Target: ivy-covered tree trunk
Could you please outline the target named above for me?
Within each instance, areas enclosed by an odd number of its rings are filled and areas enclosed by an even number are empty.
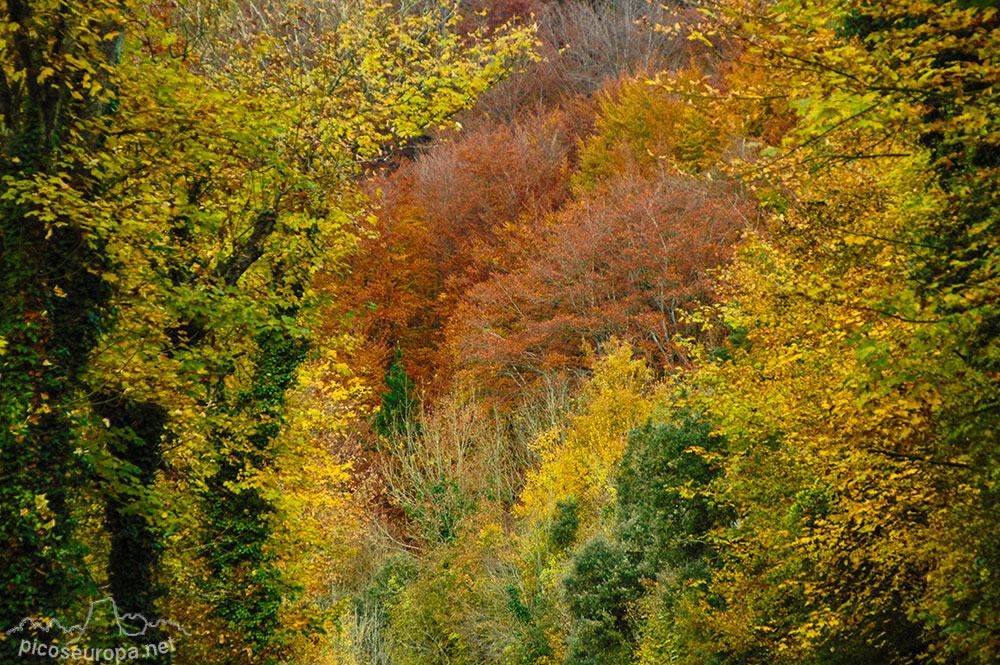
[[[57,616],[92,595],[69,507],[70,496],[83,480],[84,465],[77,449],[76,427],[79,423],[82,371],[101,331],[101,316],[110,292],[101,276],[108,267],[99,235],[77,219],[45,214],[48,201],[31,193],[53,182],[80,201],[95,197],[98,184],[92,168],[64,150],[68,146],[96,148],[101,139],[96,121],[109,107],[95,81],[106,81],[104,66],[116,62],[121,40],[100,38],[112,29],[105,11],[103,24],[89,21],[101,1],[69,3],[6,0],[0,60],[0,303],[0,515],[0,539],[6,548],[0,575],[4,591],[0,606],[0,625],[8,626],[27,614]],[[86,80],[81,67],[68,66],[71,57],[97,73]]]
[[[308,347],[304,340],[287,335],[279,330],[269,330],[259,335],[255,371],[250,389],[234,398],[234,410],[256,424],[244,442],[229,453],[220,456],[218,470],[209,480],[204,500],[210,546],[208,565],[215,577],[213,586],[217,595],[215,610],[244,640],[249,652],[265,658],[268,663],[280,661],[287,644],[287,633],[280,621],[281,604],[291,590],[275,564],[275,553],[268,550],[276,507],[258,488],[244,483],[246,474],[269,466],[273,460],[273,442],[281,431],[287,392],[294,384],[296,370],[303,360]],[[246,663],[245,653],[232,650],[224,663]],[[223,451],[230,447],[220,442],[219,449]]]
[[[0,272],[3,276],[0,339],[3,345],[0,374],[0,503],[3,507],[0,534],[5,549],[0,623],[8,627],[27,614],[55,615],[90,594],[91,585],[84,573],[68,507],[69,495],[81,481],[83,468],[75,452],[77,441],[74,429],[74,401],[78,396],[80,372],[96,337],[100,305],[106,295],[99,278],[87,271],[101,262],[99,254],[80,249],[80,234],[73,229],[59,230],[46,242],[41,226],[14,205],[0,205],[0,227],[3,238]],[[65,296],[53,295],[57,287]]]
[[[148,503],[143,500],[143,493],[152,486],[162,462],[161,440],[164,434],[167,413],[160,405],[147,402],[133,403],[119,395],[102,394],[94,400],[94,412],[112,426],[111,453],[127,470],[127,479],[120,490],[109,493],[105,505],[105,527],[110,537],[110,546],[107,568],[111,593],[120,609],[126,613],[138,613],[152,623],[160,617],[155,604],[164,591],[156,576],[156,571],[163,549],[162,539],[147,518]],[[158,630],[148,630],[132,639],[140,649],[145,644],[163,639]],[[151,658],[150,663],[169,663],[169,653]]]

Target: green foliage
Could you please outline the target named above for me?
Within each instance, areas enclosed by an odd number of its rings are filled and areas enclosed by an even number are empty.
[[[383,396],[381,405],[372,418],[372,428],[384,437],[414,433],[419,435],[420,429],[418,417],[420,404],[416,386],[408,376],[401,362],[401,354],[398,348],[395,355],[385,375],[386,392]]]
[[[276,565],[277,554],[268,547],[278,506],[257,487],[242,483],[247,475],[272,463],[274,440],[282,428],[286,395],[294,383],[297,370],[307,351],[307,342],[272,330],[260,334],[254,375],[248,389],[234,398],[232,408],[255,426],[246,437],[246,446],[234,448],[229,441],[229,452],[218,460],[216,472],[209,478],[203,495],[208,569],[211,574],[210,588],[215,601],[213,609],[254,653],[272,663],[286,658],[294,631],[284,628],[280,612],[282,604],[294,599],[300,589],[285,579]]]
[[[690,409],[671,409],[672,421],[655,424],[651,420],[631,431],[615,482],[616,491],[615,537],[595,536],[572,555],[570,572],[564,580],[567,608],[572,621],[567,657],[568,663],[631,663],[636,657],[646,662],[660,662],[656,653],[678,655],[682,650],[695,648],[693,642],[673,628],[676,618],[683,615],[685,603],[690,600],[693,582],[703,584],[710,576],[712,530],[732,521],[732,512],[715,504],[709,487],[718,474],[724,448],[722,440],[711,434],[712,426]]]
[[[359,602],[368,607],[374,608],[381,612],[390,607],[394,599],[406,584],[414,580],[418,573],[413,557],[405,553],[399,553],[390,556],[381,564],[363,590]]]
[[[573,624],[566,661],[571,665],[617,665],[631,662],[636,629],[636,602],[644,592],[640,571],[621,543],[597,535],[584,544],[573,556],[571,572],[563,581],[569,611]]]
[[[723,440],[711,434],[712,426],[693,412],[678,411],[671,422],[655,424],[651,421],[631,432],[617,479],[617,516],[619,536],[631,550],[640,554],[645,576],[653,577],[666,566],[672,575],[687,578],[704,576],[704,559],[710,552],[709,535],[714,527],[732,520],[732,512],[715,505],[707,489],[719,471],[717,462],[724,450]]]
[[[531,623],[531,615],[529,611],[522,601],[520,591],[518,587],[512,584],[508,584],[505,589],[508,599],[508,606],[510,610],[518,620],[523,623]]]
[[[796,495],[788,513],[788,520],[791,525],[803,524],[808,527],[814,526],[817,521],[826,517],[830,510],[831,504],[830,492],[817,483],[811,487],[800,490]]]
[[[555,510],[549,535],[551,546],[555,551],[564,550],[572,544],[576,538],[580,521],[578,503],[571,497],[556,501]]]

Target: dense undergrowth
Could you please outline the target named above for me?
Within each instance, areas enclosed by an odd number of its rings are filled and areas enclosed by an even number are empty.
[[[785,3],[762,10],[747,2],[657,9],[626,3],[534,6],[548,58],[502,84],[462,118],[463,131],[441,135],[378,182],[378,235],[364,242],[343,291],[359,343],[348,362],[382,390],[370,395],[377,423],[394,413],[396,428],[358,426],[356,501],[367,525],[356,541],[367,563],[340,590],[348,600],[337,657],[357,663],[843,663],[990,662],[998,649],[996,581],[996,351],[995,146],[996,17],[993,9],[950,3]],[[663,28],[635,39],[632,15]]]

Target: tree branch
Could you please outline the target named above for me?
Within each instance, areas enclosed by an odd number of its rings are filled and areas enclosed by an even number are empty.
[[[271,207],[258,212],[251,236],[237,249],[219,272],[227,286],[234,286],[240,278],[264,253],[264,242],[273,231],[277,220],[277,214]]]
[[[896,459],[902,459],[910,461],[923,462],[931,465],[967,469],[971,468],[971,466],[963,463],[947,461],[939,461],[908,454],[896,452],[878,448],[871,448],[870,451],[875,453],[884,455]]]

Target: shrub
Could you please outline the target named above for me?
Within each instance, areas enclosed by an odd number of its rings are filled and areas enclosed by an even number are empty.
[[[729,511],[714,504],[706,488],[719,471],[710,460],[724,448],[723,441],[711,434],[712,427],[694,412],[677,412],[671,422],[656,424],[650,422],[631,431],[617,479],[617,516],[619,537],[641,558],[643,574],[653,578],[664,565],[683,577],[704,575],[702,558],[709,552],[707,537],[715,525],[733,519]]]
[[[578,505],[574,498],[570,497],[565,499],[556,501],[555,512],[550,531],[550,543],[553,550],[562,551],[572,544],[576,537],[579,524]]]
[[[628,556],[621,543],[598,536],[586,543],[573,558],[571,573],[563,581],[569,612],[573,620],[567,659],[568,665],[613,665],[630,662],[636,627],[634,604],[643,595],[643,587],[638,569]]]

